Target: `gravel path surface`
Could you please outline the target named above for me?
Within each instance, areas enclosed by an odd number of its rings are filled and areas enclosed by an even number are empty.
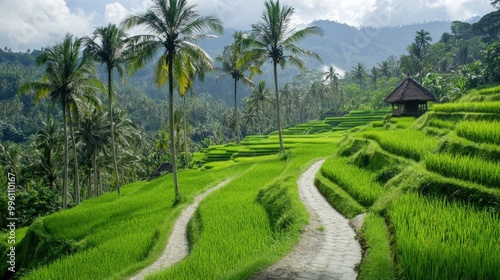
[[[355,232],[349,225],[349,221],[332,208],[319,192],[314,185],[314,178],[324,161],[319,161],[311,166],[298,180],[300,198],[310,214],[310,222],[305,229],[299,243],[291,253],[256,276],[253,280],[286,279],[302,279],[306,280],[321,279],[356,279],[358,273],[353,270],[355,266],[361,259],[361,248],[355,237]]]
[[[199,204],[204,198],[213,192],[229,183],[232,179],[227,179],[227,180],[219,184],[196,197],[193,204],[184,209],[175,223],[171,234],[169,238],[165,249],[159,259],[151,265],[145,268],[137,274],[129,279],[134,280],[141,280],[147,275],[158,270],[164,269],[169,267],[185,258],[189,252],[189,247],[187,235],[187,230],[188,224],[191,218]]]

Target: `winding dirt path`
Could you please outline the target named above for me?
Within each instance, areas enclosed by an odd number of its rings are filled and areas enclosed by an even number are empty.
[[[168,240],[167,245],[161,256],[151,265],[145,268],[137,274],[129,279],[131,280],[142,280],[147,275],[158,270],[165,269],[182,260],[189,254],[189,246],[187,232],[188,224],[195,211],[199,204],[206,196],[228,184],[232,179],[228,179],[223,182],[208,190],[202,194],[199,195],[195,198],[193,203],[183,210],[181,214],[175,223],[171,234]]]
[[[310,222],[305,229],[299,243],[291,253],[256,276],[253,280],[286,279],[302,279],[306,280],[321,279],[356,279],[357,274],[354,270],[355,265],[361,260],[361,248],[355,237],[355,232],[349,225],[349,221],[332,208],[319,192],[314,185],[314,178],[324,161],[319,161],[311,166],[298,180],[300,198],[310,214]]]

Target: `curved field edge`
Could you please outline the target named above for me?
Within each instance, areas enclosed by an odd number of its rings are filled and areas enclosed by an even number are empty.
[[[193,170],[179,172],[181,191],[186,203],[173,207],[174,197],[171,174],[150,182],[139,182],[123,187],[122,197],[118,197],[112,193],[87,201],[80,206],[42,218],[28,228],[26,235],[18,245],[18,264],[25,269],[16,275],[29,279],[70,279],[123,278],[154,262],[164,248],[173,223],[182,210],[193,198],[197,194],[219,182],[224,178],[236,175],[245,169],[245,164],[240,164],[226,169],[207,172]]]
[[[298,196],[297,177],[316,160],[332,152],[336,147],[332,143],[326,144],[304,145],[290,149],[286,162],[277,158],[261,160],[250,170],[233,181],[227,186],[201,202],[190,227],[192,247],[189,256],[178,264],[166,270],[152,275],[145,279],[246,279],[283,257],[298,243],[302,229],[308,221],[308,215]]]
[[[383,184],[384,191],[370,208],[370,212],[360,234],[360,239],[364,249],[364,256],[360,268],[360,279],[473,279],[488,279],[499,275],[500,260],[495,257],[488,259],[493,253],[488,250],[498,250],[498,240],[500,236],[499,214],[500,210],[500,191],[492,185],[479,185],[482,181],[473,176],[489,177],[479,174],[465,164],[457,161],[455,166],[464,166],[464,171],[479,175],[466,175],[450,173],[434,173],[436,168],[425,169],[429,158],[439,156],[444,152],[451,153],[461,159],[475,152],[487,162],[496,163],[498,149],[485,141],[475,143],[468,139],[461,140],[455,132],[457,123],[464,122],[461,126],[470,126],[477,120],[483,128],[486,122],[495,122],[498,118],[489,112],[470,114],[466,112],[457,113],[450,109],[451,113],[431,112],[417,120],[409,118],[393,118],[387,122],[377,122],[344,140],[333,158],[354,170],[361,168],[372,174],[372,182],[365,180],[365,185]],[[339,209],[353,197],[359,199],[362,189],[351,188],[355,180],[343,175],[341,170],[337,174],[329,175],[319,185],[329,184],[331,189],[338,187],[347,194],[347,198],[332,202],[332,206]],[[335,173],[336,169],[347,169],[341,165],[325,167],[324,174]],[[455,224],[441,223],[439,217],[445,217]],[[401,215],[403,208],[413,214]],[[428,213],[428,208],[442,215]],[[433,261],[423,261],[422,254]],[[425,242],[436,245],[422,247]],[[459,105],[461,111],[466,107]],[[447,253],[440,255],[439,250]],[[450,219],[451,212],[455,218]],[[448,174],[446,178],[440,174]],[[481,235],[483,227],[485,235]]]

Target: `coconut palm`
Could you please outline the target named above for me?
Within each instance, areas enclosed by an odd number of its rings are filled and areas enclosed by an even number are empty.
[[[96,100],[86,93],[93,92],[103,88],[99,80],[95,78],[93,65],[84,57],[80,57],[83,41],[79,38],[73,39],[73,36],[68,34],[62,42],[48,49],[37,58],[38,65],[46,65],[45,74],[41,82],[33,82],[25,84],[20,87],[19,92],[26,92],[35,91],[35,101],[48,97],[54,102],[60,104],[63,112],[64,146],[64,164],[63,187],[63,208],[67,208],[68,184],[68,166],[69,162],[68,127],[68,117],[71,113],[71,107],[76,108],[80,108],[84,102],[82,98],[87,99],[87,101],[96,102]],[[79,194],[79,189],[74,191]],[[78,188],[78,184],[74,187]]]
[[[253,44],[256,50],[266,55],[272,60],[273,64],[276,105],[276,116],[280,147],[281,151],[284,151],[281,126],[281,120],[279,104],[279,90],[277,72],[278,63],[283,69],[286,65],[286,61],[301,69],[305,69],[305,62],[300,59],[297,55],[303,55],[316,58],[321,61],[320,56],[316,53],[299,47],[295,44],[311,35],[323,35],[322,30],[316,26],[310,26],[303,29],[298,29],[291,26],[291,19],[294,13],[293,7],[285,5],[281,6],[279,0],[276,1],[270,0],[265,2],[265,10],[262,15],[260,22],[252,25]]]
[[[22,166],[22,157],[21,152],[17,145],[7,142],[4,147],[0,142],[0,162],[3,167],[5,171],[15,174],[19,174]]]
[[[110,125],[111,139],[111,145],[113,158],[115,181],[115,183],[118,195],[120,195],[120,186],[116,153],[115,137],[113,127],[113,115],[112,104],[115,93],[113,91],[113,80],[112,75],[115,68],[122,77],[124,72],[122,66],[127,60],[128,43],[127,36],[124,30],[113,24],[110,24],[106,27],[98,27],[93,33],[92,37],[85,37],[86,48],[85,52],[93,59],[105,65],[106,66],[108,87],[108,112]]]
[[[422,29],[422,30],[416,32],[415,42],[425,53],[425,51],[428,47],[432,41],[432,37],[431,37],[429,32]]]
[[[253,90],[250,95],[247,102],[251,108],[255,108],[257,121],[260,123],[259,128],[259,135],[263,130],[263,126],[265,115],[265,103],[269,102],[271,98],[271,93],[267,87],[265,81],[261,80],[258,84]],[[262,116],[259,114],[262,113]]]
[[[377,87],[377,83],[379,76],[379,70],[374,66],[373,66],[370,71],[370,76],[372,84],[376,90]]]
[[[331,89],[332,95],[337,95],[339,90],[339,77],[335,70],[334,66],[329,66],[327,71],[323,73],[324,75],[324,81],[328,81],[330,85]],[[335,104],[332,104],[332,107],[335,108]]]
[[[189,57],[189,63],[202,63],[212,65],[212,61],[206,52],[196,44],[197,40],[213,36],[208,33],[214,31],[221,33],[223,29],[221,21],[215,17],[207,16],[201,16],[194,5],[189,5],[186,0],[153,0],[154,6],[146,11],[127,17],[122,24],[126,28],[142,26],[153,35],[141,35],[133,37],[134,51],[137,55],[131,65],[133,70],[144,66],[147,61],[152,60],[157,51],[162,50],[162,54],[157,61],[155,69],[155,81],[157,85],[161,86],[168,82],[169,104],[169,117],[170,149],[172,160],[175,194],[175,203],[180,202],[181,198],[177,177],[176,152],[174,134],[174,107],[173,103],[174,85],[174,78],[181,91],[185,91],[191,83],[192,76],[186,71],[174,73],[176,66],[177,70],[184,65],[185,59],[181,59],[182,56]]]
[[[34,150],[37,155],[37,160],[35,163],[35,173],[44,176],[48,181],[50,189],[54,189],[55,182],[57,178],[57,158],[61,140],[61,132],[60,125],[48,113],[47,121],[42,123],[43,124],[43,128],[37,131],[35,135]]]
[[[380,63],[378,63],[379,68],[378,69],[381,75],[386,77],[388,80],[391,76],[390,65],[388,61],[387,60]]]
[[[221,71],[225,72],[217,78],[219,79],[227,75],[231,75],[231,77],[234,81],[234,112],[235,132],[234,132],[237,144],[239,145],[240,141],[240,134],[237,105],[237,89],[238,81],[240,81],[247,86],[254,87],[254,85],[251,79],[255,73],[260,73],[260,69],[258,64],[258,60],[256,56],[258,54],[251,49],[246,35],[239,31],[236,31],[233,35],[234,40],[232,44],[224,48],[223,54],[218,56],[216,60],[222,63]],[[244,75],[247,71],[249,75]]]
[[[354,67],[352,71],[351,70],[352,78],[350,78],[354,81],[357,81],[360,86],[361,87],[362,87],[364,83],[364,79],[365,79],[367,75],[366,72],[366,67],[364,63],[357,63]]]
[[[82,156],[87,164],[88,180],[87,197],[92,197],[93,193],[97,194],[97,185],[98,159],[102,154],[106,154],[110,136],[109,125],[106,121],[107,116],[105,112],[94,108],[82,119],[80,128],[77,133],[77,137],[82,144]],[[92,176],[92,171],[94,171],[94,193],[92,190],[91,180]]]

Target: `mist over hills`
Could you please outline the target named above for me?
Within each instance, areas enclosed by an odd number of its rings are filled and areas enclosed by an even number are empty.
[[[324,32],[324,37],[313,36],[308,38],[300,44],[304,48],[312,50],[320,54],[323,59],[323,64],[313,60],[307,60],[309,68],[322,69],[327,65],[334,65],[343,71],[348,72],[359,62],[364,63],[368,69],[387,59],[391,56],[398,57],[407,52],[407,48],[414,40],[417,31],[423,29],[429,32],[434,42],[438,42],[443,32],[450,32],[451,22],[447,21],[431,22],[393,27],[376,28],[368,27],[357,28],[349,25],[330,21],[318,21],[313,24],[322,28]],[[203,83],[197,82],[195,88],[195,93],[210,92],[214,99],[222,99],[231,105],[233,98],[233,81],[229,78],[222,79],[217,83],[214,78],[221,74],[215,73],[209,73]],[[223,35],[216,39],[206,40],[199,44],[214,58],[222,53],[224,46],[231,44],[233,40],[232,36],[236,30],[227,28]],[[291,81],[300,71],[292,67],[279,71],[279,79],[280,83]],[[264,66],[262,76],[254,77],[255,81],[264,80],[268,81],[268,86],[272,86],[272,68],[270,62]],[[238,95],[239,100],[249,94],[249,88],[240,85]]]

